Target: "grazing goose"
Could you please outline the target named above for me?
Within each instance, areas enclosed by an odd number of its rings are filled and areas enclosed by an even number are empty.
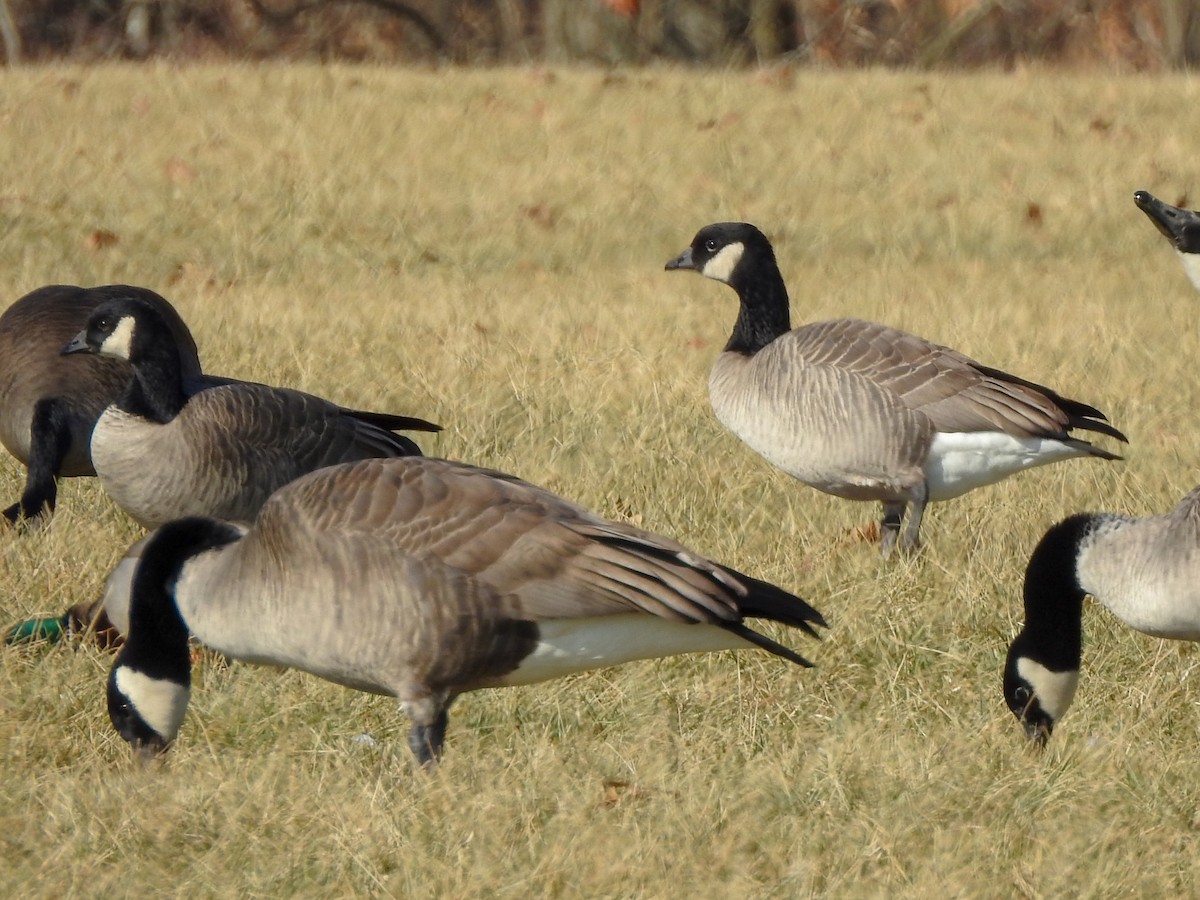
[[[458,694],[480,688],[527,684],[623,662],[699,651],[758,647],[803,666],[810,664],[794,651],[745,626],[743,618],[756,617],[789,625],[816,636],[813,626],[826,624],[818,612],[793,594],[701,557],[668,538],[598,517],[546,490],[501,473],[440,459],[379,459],[330,467],[298,479],[273,494],[249,528],[202,517],[165,524],[145,545],[133,579],[129,635],[108,679],[108,706],[115,729],[143,756],[164,749],[178,734],[190,692],[188,634],[232,658],[297,668],[348,687],[396,697],[413,723],[408,743],[422,765],[440,756],[450,705]]]
[[[419,454],[420,450],[411,439],[391,433],[395,429],[438,431],[440,427],[416,418],[344,409],[326,400],[302,392],[244,382],[225,383],[188,397],[170,327],[155,305],[133,296],[103,302],[92,312],[83,331],[61,350],[63,354],[92,353],[129,361],[134,374],[121,396],[101,414],[92,435],[91,456],[98,477],[116,504],[149,529],[185,515],[208,515],[228,520],[249,521],[274,489],[309,471],[339,462]]]
[[[901,547],[915,550],[926,503],[952,498],[1025,469],[1067,458],[1089,456],[1112,460],[1121,457],[1068,435],[1071,429],[1091,430],[1125,441],[1096,408],[1065,398],[1042,386],[980,364],[955,351],[887,326],[849,318],[818,322],[791,329],[788,294],[768,239],[750,223],[725,223],[706,226],[666,269],[690,269],[734,288],[741,302],[733,333],[710,373],[709,392],[716,417],[769,462],[808,485],[846,499],[883,501],[881,548],[885,558],[893,550],[907,506],[912,509]]]
[[[1200,213],[1167,204],[1148,192],[1139,190],[1134,193],[1135,203],[1151,220],[1174,247],[1181,261],[1186,274],[1195,288],[1200,291]]]
[[[1141,519],[1109,513],[1073,515],[1050,528],[1033,551],[1026,570],[1024,586],[1025,624],[1008,649],[1003,682],[1005,700],[1031,738],[1043,745],[1073,699],[1078,682],[1081,659],[1081,625],[1084,594],[1089,594],[1130,627],[1153,636],[1200,642],[1200,488],[1194,488],[1170,513]]]
[[[57,494],[56,477],[94,475],[89,452],[92,430],[102,411],[117,398],[131,377],[129,365],[121,360],[84,356],[62,359],[60,348],[84,326],[90,313],[101,303],[119,296],[137,297],[158,308],[173,335],[179,358],[179,369],[191,392],[204,386],[197,351],[189,331],[170,303],[153,291],[121,284],[87,288],[69,285],[49,285],[26,294],[0,315],[0,443],[28,469],[22,499],[2,512],[10,523],[31,519],[53,511]]]

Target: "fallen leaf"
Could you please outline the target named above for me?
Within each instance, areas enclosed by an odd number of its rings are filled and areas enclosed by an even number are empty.
[[[186,162],[176,157],[172,157],[165,162],[164,167],[164,172],[168,179],[177,184],[188,184],[194,181],[197,173],[193,167]]]
[[[558,214],[554,209],[543,204],[533,204],[520,207],[520,211],[528,218],[538,225],[546,229],[552,229],[556,223]]]
[[[117,235],[110,231],[97,229],[93,231],[85,237],[84,244],[87,249],[95,252],[116,245],[119,241]]]
[[[210,269],[197,263],[186,261],[176,265],[166,280],[171,287],[181,283],[198,284],[212,287],[215,283],[215,277]]]
[[[846,534],[846,539],[851,542],[872,543],[877,543],[881,540],[880,524],[877,520],[866,524],[853,527]]]
[[[608,7],[613,12],[624,17],[629,18],[636,16],[639,10],[640,0],[603,0],[604,5]]]

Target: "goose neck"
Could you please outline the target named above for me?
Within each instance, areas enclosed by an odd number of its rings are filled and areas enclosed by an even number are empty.
[[[1082,513],[1064,520],[1047,531],[1031,556],[1025,575],[1024,596],[1026,644],[1038,661],[1058,671],[1078,668],[1080,664],[1082,636],[1082,606],[1086,592],[1081,583],[1078,568],[1080,555],[1094,532],[1097,516]]]
[[[753,355],[790,329],[790,306],[786,287],[777,267],[772,261],[766,271],[758,272],[732,284],[739,296],[740,310],[734,329],[725,350]]]
[[[162,424],[170,422],[183,408],[185,401],[180,363],[176,351],[151,352],[133,364],[134,376],[118,401],[118,407],[125,411]]]

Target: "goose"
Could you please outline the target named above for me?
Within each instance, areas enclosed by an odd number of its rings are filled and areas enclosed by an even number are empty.
[[[1093,597],[1129,627],[1153,636],[1184,641],[1200,641],[1200,489],[1192,489],[1170,513],[1140,519],[1111,513],[1079,513],[1052,526],[1043,536],[1029,559],[1024,580],[1025,623],[1008,649],[1003,678],[1004,700],[1032,739],[1042,746],[1073,701],[1079,679],[1082,638],[1082,605],[1085,594]]]
[[[481,688],[531,684],[580,671],[683,653],[757,647],[804,667],[808,660],[743,623],[751,616],[792,626],[813,636],[825,620],[811,605],[780,588],[710,560],[665,537],[600,517],[540,487],[506,474],[438,458],[372,459],[329,467],[302,477],[276,490],[249,525],[195,516],[165,524],[145,542],[133,576],[128,637],[110,672],[106,697],[113,726],[141,758],[170,747],[180,730],[189,696],[188,634],[231,658],[299,669],[351,688],[396,697],[412,723],[408,743],[421,766],[431,766],[441,755],[450,704],[459,694]]]
[[[0,315],[0,442],[28,471],[21,499],[2,511],[5,519],[12,524],[49,517],[57,500],[57,478],[94,475],[89,450],[92,430],[102,411],[117,398],[132,376],[128,363],[115,359],[79,356],[63,360],[58,351],[80,330],[99,303],[120,296],[138,297],[159,308],[174,337],[179,357],[179,370],[190,393],[205,386],[196,345],[181,318],[167,300],[150,290],[126,285],[108,285],[88,288],[71,285],[45,285],[23,296]]]
[[[741,306],[731,337],[710,372],[709,396],[718,419],[771,464],[817,490],[848,499],[882,501],[881,550],[886,559],[894,549],[907,508],[912,508],[900,547],[916,550],[925,506],[1001,480],[1022,470],[1073,457],[1122,458],[1068,434],[1073,429],[1089,430],[1127,441],[1096,408],[1060,396],[1048,388],[980,364],[958,352],[888,326],[855,319],[826,320],[791,329],[788,294],[770,243],[760,230],[749,223],[718,223],[701,228],[688,248],[665,265],[667,270],[692,270],[734,288]]]
[[[1185,273],[1195,288],[1200,291],[1200,213],[1168,204],[1144,190],[1134,192],[1134,203],[1146,214],[1164,236],[1170,241],[1182,263]]]
[[[92,433],[91,458],[98,477],[113,501],[147,529],[190,515],[205,515],[233,521],[249,521],[268,496],[284,483],[322,466],[374,457],[420,454],[418,446],[409,438],[392,433],[396,429],[439,431],[439,426],[417,418],[346,409],[304,392],[246,382],[229,382],[187,396],[171,331],[157,307],[138,296],[107,300],[93,310],[84,329],[62,349],[62,354],[91,353],[128,361],[134,374],[123,392],[100,416]]]

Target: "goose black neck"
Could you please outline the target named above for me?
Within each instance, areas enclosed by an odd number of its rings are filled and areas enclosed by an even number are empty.
[[[747,272],[741,273],[731,283],[740,298],[739,316],[725,350],[749,355],[753,355],[790,329],[790,309],[787,289],[773,256],[768,256]]]
[[[238,540],[242,533],[226,523],[214,519],[188,518],[175,521],[161,527],[144,548],[133,577],[131,588],[129,634],[116,662],[151,676],[186,684],[190,677],[189,631],[178,608],[175,595],[177,583],[185,563],[197,554]]]
[[[1089,514],[1079,514],[1063,520],[1047,531],[1033,552],[1026,570],[1024,590],[1025,624],[1022,636],[1023,653],[1055,671],[1078,669],[1080,665],[1082,636],[1082,608],[1085,592],[1079,582],[1077,566],[1082,543],[1094,527],[1096,516]]]
[[[158,342],[139,353],[135,360],[131,360],[134,376],[117,403],[118,408],[135,415],[163,424],[170,422],[183,408],[185,401],[181,365],[177,348],[172,342]]]

